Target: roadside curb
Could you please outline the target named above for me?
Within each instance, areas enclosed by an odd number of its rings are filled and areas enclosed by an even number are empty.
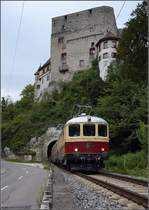
[[[42,202],[40,208],[41,209],[52,209],[53,197],[53,172],[50,168],[50,172],[48,176],[48,179],[45,191],[44,192],[43,199],[42,197]]]

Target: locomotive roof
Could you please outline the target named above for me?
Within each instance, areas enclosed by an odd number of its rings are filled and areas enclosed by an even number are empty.
[[[102,118],[101,118],[94,116],[86,115],[84,116],[80,116],[73,118],[66,122],[66,126],[68,124],[80,123],[91,122],[105,124],[109,124]]]

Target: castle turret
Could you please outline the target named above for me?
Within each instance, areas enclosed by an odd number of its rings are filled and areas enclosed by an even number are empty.
[[[116,60],[117,49],[118,43],[119,38],[114,35],[113,33],[109,32],[107,32],[103,38],[99,39],[99,40],[96,44],[97,49],[98,61],[99,71],[100,77],[104,80],[106,79],[108,66],[115,60]]]
[[[42,66],[40,65],[38,69],[34,75],[35,75],[35,81],[34,88],[35,86],[34,96],[35,100],[41,100],[43,96],[47,91],[48,93],[50,83],[51,81],[51,62],[49,58],[47,61],[47,62],[42,65]]]

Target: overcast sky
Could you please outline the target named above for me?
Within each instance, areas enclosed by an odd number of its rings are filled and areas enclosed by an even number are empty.
[[[114,7],[115,16],[117,16],[122,6],[124,1],[25,1],[22,20],[15,61],[15,65],[13,65],[13,61],[16,43],[18,29],[20,20],[22,5],[23,1],[2,1],[1,4],[1,73],[1,95],[4,96],[10,95],[13,100],[16,100],[20,98],[20,94],[23,88],[29,83],[34,84],[34,74],[41,62],[42,65],[50,56],[50,47],[51,25],[51,18],[91,8],[105,5]],[[124,27],[124,24],[129,20],[131,12],[135,9],[137,5],[140,1],[126,1],[124,7],[119,16],[117,20],[117,27],[120,28]]]

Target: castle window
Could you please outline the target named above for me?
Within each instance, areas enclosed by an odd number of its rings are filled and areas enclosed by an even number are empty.
[[[92,14],[92,9],[90,9],[89,12],[89,14]]]
[[[37,85],[37,89],[40,89],[40,85]]]
[[[64,37],[59,37],[58,40],[59,45],[60,44],[64,43]]]
[[[49,75],[47,75],[47,82],[49,79]]]
[[[82,67],[84,66],[84,60],[80,60],[79,62],[79,66]]]
[[[112,41],[112,48],[116,48],[116,41]]]
[[[67,20],[67,15],[64,16],[65,20]]]
[[[67,63],[65,61],[63,62],[62,63],[59,67],[59,71],[60,73],[64,73],[68,71],[69,69]]]
[[[65,49],[66,48],[66,44],[64,42],[64,37],[59,37],[58,40],[58,44],[61,49]]]
[[[39,75],[42,75],[43,71],[41,70],[39,73]]]
[[[91,47],[89,51],[90,56],[91,55],[94,55],[95,53],[95,47]]]
[[[103,49],[109,48],[108,47],[108,42],[106,40],[103,44]]]
[[[90,29],[90,32],[93,32],[94,31],[93,27],[88,28]]]
[[[65,30],[66,29],[65,25],[62,25],[62,30]]]
[[[112,52],[111,55],[112,58],[116,58],[116,53]]]
[[[92,42],[91,45],[91,47],[94,47],[94,42]]]
[[[100,55],[98,58],[99,62],[101,58],[100,59]]]
[[[109,58],[108,57],[108,53],[104,53],[103,55],[103,59]]]
[[[62,53],[61,56],[61,61],[66,61],[67,55],[67,53]]]

